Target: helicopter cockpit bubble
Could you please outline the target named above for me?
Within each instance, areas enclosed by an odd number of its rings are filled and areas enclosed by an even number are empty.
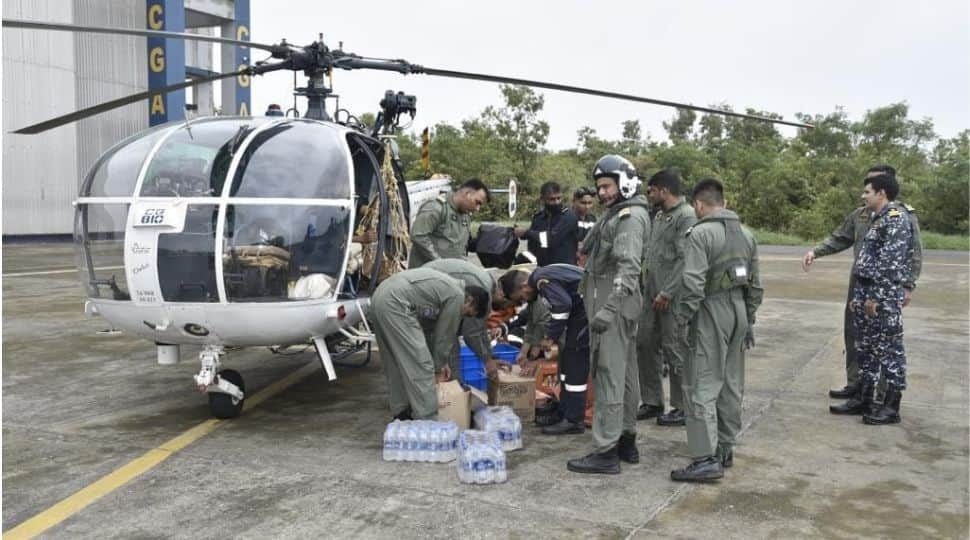
[[[344,127],[308,120],[224,117],[172,124],[151,129],[126,141],[103,157],[89,176],[77,205],[76,234],[79,264],[89,297],[99,300],[131,300],[137,304],[267,302],[317,300],[335,295],[344,276],[354,209],[353,166]]]

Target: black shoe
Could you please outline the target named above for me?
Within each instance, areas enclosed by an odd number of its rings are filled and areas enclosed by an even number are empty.
[[[859,391],[859,383],[847,385],[841,389],[835,389],[829,390],[828,394],[830,398],[837,399],[848,399],[856,395]]]
[[[682,469],[671,471],[671,479],[675,481],[700,482],[717,480],[724,477],[722,463],[714,456],[693,461],[690,465]]]
[[[560,414],[553,412],[555,413],[541,415],[537,415],[534,421],[536,425],[541,427],[552,426],[559,423],[561,420]]]
[[[663,426],[685,426],[685,415],[684,411],[675,408],[657,418],[657,424]]]
[[[860,392],[851,397],[843,404],[830,406],[830,413],[840,415],[862,415],[870,412],[873,404],[873,393],[874,387],[870,384],[862,384],[859,389]]]
[[[733,466],[733,448],[729,446],[719,444],[716,457],[719,459],[723,468],[729,468]]]
[[[567,469],[572,472],[594,474],[620,474],[620,467],[617,446],[613,448],[601,453],[591,453],[584,457],[570,460],[567,463]]]
[[[625,462],[632,464],[639,463],[640,459],[639,452],[636,443],[636,433],[623,432],[621,435],[617,445],[617,451],[619,459]]]
[[[663,405],[652,405],[644,404],[639,407],[636,416],[637,420],[641,420],[659,417],[664,414],[665,409]]]
[[[559,410],[559,402],[553,399],[549,399],[543,404],[535,408],[537,416],[544,415],[557,414]]]
[[[885,403],[872,412],[863,415],[863,422],[870,425],[884,425],[898,423],[902,420],[898,413],[901,400],[901,392],[894,389],[890,389],[886,391],[885,399]]]
[[[556,435],[581,434],[585,432],[585,427],[582,421],[574,422],[564,419],[557,423],[542,428],[541,433],[548,435]]]

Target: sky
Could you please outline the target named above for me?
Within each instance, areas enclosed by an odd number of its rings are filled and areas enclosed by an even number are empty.
[[[910,104],[910,119],[932,118],[938,134],[948,137],[970,127],[970,4],[965,0],[931,2],[822,0],[809,2],[756,0],[741,2],[703,1],[531,1],[435,2],[422,0],[345,2],[251,0],[251,41],[273,44],[283,38],[294,44],[309,44],[322,34],[327,45],[365,56],[403,59],[425,66],[547,81],[703,105],[726,103],[739,111],[749,107],[778,113],[793,121],[795,113],[827,114],[842,106],[852,120],[861,119],[867,110],[902,101]],[[443,121],[455,125],[480,113],[486,106],[503,104],[498,84],[381,72],[337,71],[334,75],[334,91],[340,95],[340,105],[357,115],[376,111],[379,100],[388,89],[416,95],[418,113],[413,125],[416,131]],[[653,139],[664,139],[663,121],[673,117],[674,109],[540,89],[546,100],[542,116],[551,126],[547,147],[556,150],[576,147],[578,129],[588,125],[604,138],[619,138],[623,120],[637,119]],[[252,95],[253,113],[261,113],[270,102],[292,107],[293,73],[279,72],[254,79]],[[780,127],[782,134],[793,136],[796,128]],[[263,52],[254,50],[254,60],[262,59]],[[305,99],[297,107],[304,112]]]

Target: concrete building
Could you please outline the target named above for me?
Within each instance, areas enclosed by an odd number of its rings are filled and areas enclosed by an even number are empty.
[[[199,42],[58,31],[3,28],[3,154],[2,227],[4,238],[27,236],[69,236],[73,230],[73,203],[82,180],[100,155],[116,143],[154,124],[185,118],[186,92],[181,90],[164,96],[164,115],[151,106],[152,99],[124,106],[35,135],[14,135],[11,131],[120,97],[196,77],[200,77],[248,63],[248,50]],[[2,17],[69,24],[195,32],[241,39],[249,37],[249,0],[9,0],[2,3]],[[249,114],[249,88],[236,79],[220,84],[222,109],[228,114]],[[219,89],[206,84],[188,92],[189,100],[197,105],[199,116],[219,112],[215,95]]]

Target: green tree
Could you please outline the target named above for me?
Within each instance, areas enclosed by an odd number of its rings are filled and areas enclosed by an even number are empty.
[[[970,130],[964,130],[956,137],[939,141],[932,152],[933,175],[923,190],[922,209],[917,208],[922,227],[942,233],[969,235],[970,231],[968,220],[970,216]]]
[[[544,106],[544,97],[527,86],[502,85],[500,88],[506,105],[500,108],[488,106],[481,115],[483,125],[492,131],[508,154],[514,168],[512,173],[527,185],[534,183],[534,170],[541,150],[548,139],[549,129],[548,123],[538,117]]]
[[[693,136],[694,125],[698,116],[693,110],[687,109],[681,109],[677,108],[675,117],[669,121],[664,121],[662,124],[667,133],[669,139],[675,144],[685,142]]]

